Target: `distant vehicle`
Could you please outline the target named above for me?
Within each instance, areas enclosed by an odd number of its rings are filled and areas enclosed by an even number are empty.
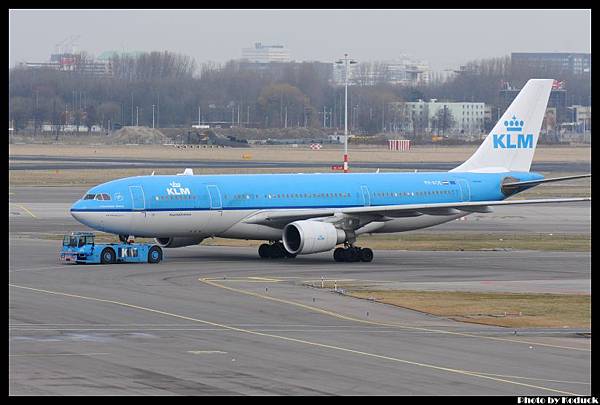
[[[193,175],[191,170],[185,175],[155,175],[131,177],[111,181],[92,188],[71,207],[71,215],[78,221],[95,229],[124,236],[154,237],[161,247],[172,248],[195,245],[209,237],[270,241],[261,245],[258,252],[261,258],[283,258],[334,250],[333,259],[339,262],[370,262],[373,258],[372,249],[355,246],[357,236],[362,234],[403,232],[442,224],[471,214],[492,212],[494,206],[512,206],[524,204],[583,202],[592,198],[530,199],[506,199],[532,187],[545,183],[587,177],[592,174],[549,178],[530,170],[553,80],[532,78],[523,88],[473,155],[459,166],[447,172],[392,173],[354,173]]]
[[[127,243],[124,241],[120,243],[95,244],[95,234],[88,232],[75,232],[64,236],[60,257],[61,261],[82,264],[95,264],[99,263],[103,264],[122,263],[140,263],[144,262],[153,263],[159,263],[162,259],[162,249],[156,245],[140,243]]]

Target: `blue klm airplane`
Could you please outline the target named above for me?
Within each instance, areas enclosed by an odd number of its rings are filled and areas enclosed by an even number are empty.
[[[194,175],[190,169],[179,175],[165,175],[129,177],[108,182],[92,188],[71,207],[71,213],[78,221],[95,229],[118,235],[121,240],[133,237],[153,237],[162,247],[171,248],[194,245],[211,236],[270,241],[259,247],[260,258],[293,257],[297,255],[329,251],[340,245],[334,252],[335,261],[372,261],[373,250],[355,246],[356,239],[360,234],[402,232],[441,224],[470,214],[492,212],[492,206],[587,201],[592,198],[505,200],[510,196],[542,183],[591,176],[587,175],[545,179],[541,174],[529,172],[553,80],[531,79],[527,83],[477,150],[467,161],[449,172],[396,173],[223,175]]]

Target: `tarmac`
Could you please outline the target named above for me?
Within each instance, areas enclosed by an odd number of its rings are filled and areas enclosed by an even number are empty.
[[[328,168],[332,163],[320,162],[289,162],[267,161],[220,161],[215,160],[135,159],[88,157],[83,158],[63,156],[26,155],[9,155],[9,170],[52,170],[75,169],[112,169],[135,168],[175,168],[180,169],[185,167],[196,168],[284,168]],[[432,171],[446,171],[458,166],[462,162],[366,162],[356,161],[351,163],[353,168],[366,169],[390,169]],[[562,162],[547,162],[540,161],[532,163],[531,170],[539,172],[580,172],[589,173],[591,169],[591,163],[570,161]]]
[[[86,189],[66,187],[10,187],[9,192],[9,395],[553,395],[591,395],[591,331],[569,327],[549,329],[512,329],[459,322],[414,311],[350,297],[330,289],[312,288],[322,280],[354,281],[414,289],[434,290],[444,288],[462,290],[590,293],[591,252],[480,251],[466,252],[376,251],[373,263],[334,263],[330,252],[282,260],[260,260],[254,248],[199,246],[165,250],[162,263],[96,266],[59,264],[60,241],[44,239],[44,234],[88,229],[71,218],[67,209]],[[475,231],[590,232],[590,204],[562,204],[534,208],[513,207],[477,218],[478,214],[434,228],[439,231],[469,229]]]

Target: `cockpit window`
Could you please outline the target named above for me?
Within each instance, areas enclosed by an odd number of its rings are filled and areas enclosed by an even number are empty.
[[[83,199],[86,200],[92,200],[94,199],[96,195],[94,194],[86,194]]]
[[[111,198],[108,194],[104,193],[100,193],[102,194],[96,194],[95,196],[95,200],[98,200],[103,201],[101,200],[107,201],[111,199]]]

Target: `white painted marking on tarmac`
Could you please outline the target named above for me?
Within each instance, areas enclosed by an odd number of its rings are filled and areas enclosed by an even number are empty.
[[[38,271],[42,270],[59,269],[66,269],[70,267],[76,267],[74,266],[70,266],[65,264],[65,265],[49,267],[31,268],[24,268],[13,270],[9,270],[9,273],[21,272],[26,271]]]
[[[552,382],[570,384],[591,385],[591,382],[570,381],[558,380],[539,378],[535,378],[518,376],[510,375],[506,375],[487,373],[478,372],[478,374],[490,376],[510,378],[539,381]]]
[[[27,331],[56,331],[103,332],[118,332],[125,331],[129,332],[148,331],[190,331],[211,332],[215,331],[220,332],[231,332],[220,328],[65,328],[57,327],[35,328],[25,327],[27,328],[15,327],[9,327],[9,331],[18,331],[21,333]],[[379,329],[375,328],[359,329],[345,328],[347,329],[337,329],[338,333],[348,332],[355,333],[385,333],[408,334],[437,334],[434,332],[404,331],[400,329]],[[292,328],[252,328],[248,330],[260,332],[292,332],[315,333],[331,333],[332,330],[324,327],[322,328],[316,326],[306,329]]]
[[[25,354],[9,354],[9,357],[36,357],[57,356],[89,356],[104,355],[108,355],[111,353],[27,353]]]
[[[186,351],[189,353],[197,355],[200,354],[226,354],[228,353],[224,351],[214,350],[197,350],[195,351]]]
[[[301,344],[319,348],[345,352],[367,357],[380,359],[405,364],[451,373],[459,374],[464,376],[468,376],[532,388],[568,395],[581,396],[580,394],[559,390],[552,388],[534,385],[480,374],[476,372],[417,362],[399,358],[372,353],[301,339],[259,332],[195,318],[159,310],[118,301],[47,290],[13,284],[9,283],[9,287],[22,289],[54,295],[73,298],[112,304],[125,307],[173,317],[210,325],[242,333],[249,334]]]

